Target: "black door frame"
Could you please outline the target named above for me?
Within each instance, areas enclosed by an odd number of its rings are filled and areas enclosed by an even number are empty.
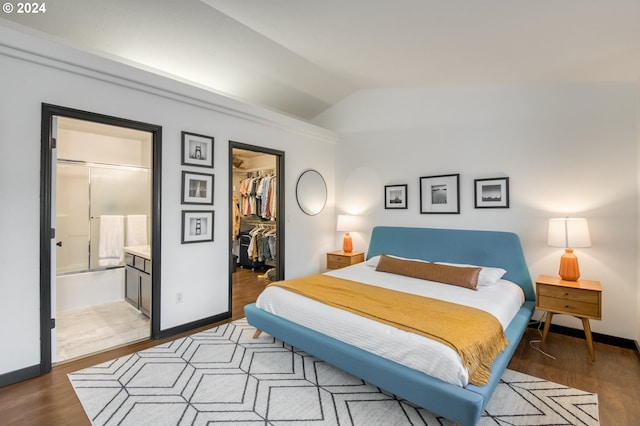
[[[277,178],[276,183],[277,201],[276,230],[277,228],[276,249],[277,254],[276,265],[276,280],[284,280],[285,276],[285,228],[284,224],[285,210],[285,192],[284,188],[285,176],[285,152],[283,151],[248,144],[234,141],[229,141],[229,205],[229,296],[229,306],[232,307],[232,285],[234,265],[233,266],[232,246],[234,238],[233,231],[233,149],[239,149],[272,155],[276,156],[276,174]]]
[[[152,268],[152,305],[150,338],[155,339],[160,338],[160,313],[161,287],[160,283],[161,249],[161,198],[162,130],[161,126],[59,106],[43,103],[41,118],[40,232],[40,326],[41,344],[40,375],[50,372],[52,367],[51,346],[51,331],[55,326],[55,321],[51,317],[51,239],[55,238],[55,231],[51,224],[52,203],[52,150],[56,142],[53,138],[53,116],[65,117],[149,132],[152,134],[152,206],[151,242]]]

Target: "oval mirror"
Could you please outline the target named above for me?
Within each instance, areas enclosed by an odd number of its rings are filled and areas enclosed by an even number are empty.
[[[324,209],[327,198],[327,187],[323,177],[318,171],[310,169],[303,172],[298,179],[296,186],[296,197],[298,204],[302,211],[308,215],[316,215]]]

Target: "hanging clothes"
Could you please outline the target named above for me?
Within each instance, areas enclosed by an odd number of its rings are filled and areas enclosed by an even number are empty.
[[[277,234],[275,226],[258,225],[249,231],[250,241],[247,248],[247,257],[255,262],[263,262],[276,259],[276,242]]]
[[[240,213],[239,199],[237,197],[233,197],[233,222],[232,237],[232,241],[236,241],[239,235],[241,222]]]
[[[266,219],[276,219],[276,208],[277,202],[275,190],[276,176],[271,174],[263,176],[249,176],[241,181],[240,186],[240,211],[242,215],[247,216],[254,215]]]

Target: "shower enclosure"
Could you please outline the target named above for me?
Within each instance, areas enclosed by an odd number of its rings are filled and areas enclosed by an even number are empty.
[[[56,208],[57,226],[57,275],[93,271],[106,268],[99,265],[98,258],[100,239],[100,220],[103,215],[144,215],[149,218],[151,202],[150,196],[151,174],[148,168],[65,161],[59,159],[57,167],[57,204]],[[150,220],[147,220],[146,235],[149,235]]]
[[[151,187],[152,176],[149,168],[63,160],[57,161],[56,239],[57,246],[56,253],[56,302],[58,311],[67,311],[89,306],[124,300],[124,285],[125,275],[123,263],[101,266],[98,259],[101,236],[101,218],[107,215],[112,216],[145,215],[147,224],[143,235],[150,235]]]

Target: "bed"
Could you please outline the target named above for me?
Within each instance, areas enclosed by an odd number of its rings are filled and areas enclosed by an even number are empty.
[[[367,257],[367,264],[381,255],[387,255],[438,262],[501,268],[506,271],[501,280],[517,286],[522,298],[514,312],[510,313],[508,323],[504,324],[504,335],[509,343],[493,362],[487,385],[476,385],[465,382],[464,377],[457,383],[449,378],[437,377],[403,360],[402,355],[396,358],[370,350],[367,345],[347,343],[348,339],[327,334],[322,328],[311,325],[300,325],[301,321],[288,319],[262,309],[255,304],[247,305],[245,311],[248,322],[257,329],[265,332],[371,383],[430,411],[462,425],[469,426],[476,424],[502,376],[529,322],[535,306],[535,295],[518,236],[507,232],[378,226],[373,229]],[[360,334],[357,326],[350,323],[354,328],[354,334]],[[356,266],[362,269],[370,266],[361,264]],[[351,274],[348,267],[342,274]]]

